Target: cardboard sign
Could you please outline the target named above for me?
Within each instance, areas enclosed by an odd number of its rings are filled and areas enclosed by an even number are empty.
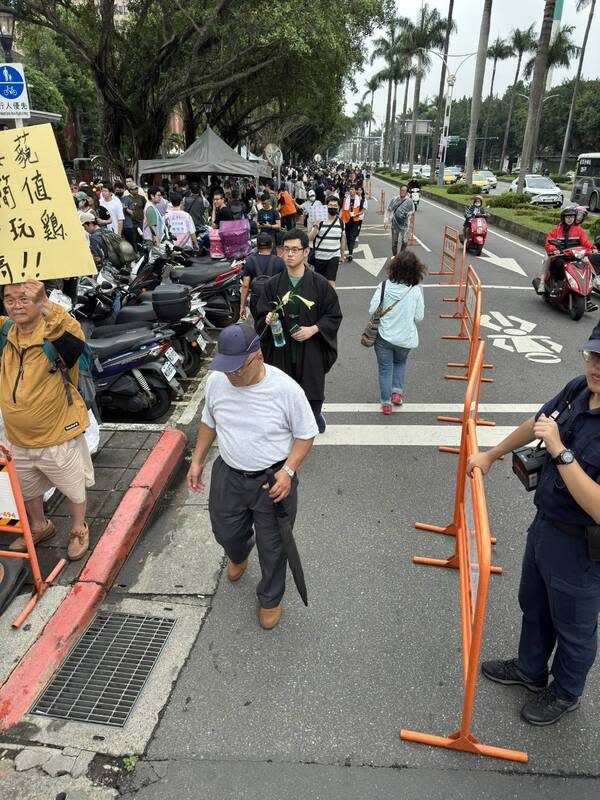
[[[44,124],[0,132],[0,284],[19,283],[29,279],[45,280],[95,274],[96,270],[67,180],[51,124]]]

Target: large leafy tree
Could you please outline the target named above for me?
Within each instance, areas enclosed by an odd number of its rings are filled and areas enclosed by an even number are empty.
[[[345,83],[353,68],[361,63],[364,38],[383,17],[388,0],[348,0],[343,7],[324,5],[316,15],[312,7],[285,0],[266,5],[249,0],[129,0],[127,19],[117,25],[113,0],[14,0],[19,18],[55,31],[90,72],[101,99],[104,145],[111,160],[117,165],[158,154],[169,115],[181,103],[190,131],[196,121],[221,114],[231,133],[236,120],[243,119],[243,135],[269,125],[270,119],[264,108],[283,116],[299,94],[305,101],[306,93],[297,89],[311,70],[311,89],[318,88],[309,105],[296,105],[294,121],[283,126],[289,135],[306,127],[308,118],[318,130],[322,96],[332,99],[327,84],[333,82],[336,98],[341,97]],[[261,86],[261,104],[256,103],[254,82]],[[314,53],[319,53],[319,70],[315,70]]]

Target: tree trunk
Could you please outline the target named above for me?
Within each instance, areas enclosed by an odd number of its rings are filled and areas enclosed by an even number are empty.
[[[476,64],[471,109],[470,123],[465,160],[466,162],[465,181],[468,186],[472,183],[472,178],[476,145],[477,131],[481,107],[483,86],[487,56],[492,5],[492,0],[485,0],[481,23]]]
[[[436,118],[432,142],[431,176],[433,180],[435,173],[439,141],[440,137],[441,122],[444,112],[445,83],[446,75],[446,68],[451,30],[454,0],[449,0],[448,13],[447,17],[448,25],[446,29],[443,54],[444,60],[442,64],[439,89],[438,93]]]
[[[413,104],[412,123],[409,156],[409,175],[412,175],[414,164],[416,141],[416,128],[418,116],[418,109],[420,98],[420,91],[422,76],[422,62],[421,53],[419,52],[417,59],[417,66]]]
[[[533,149],[537,136],[536,126],[539,122],[538,110],[541,106],[544,94],[547,69],[548,55],[555,4],[556,0],[545,0],[544,15],[535,60],[533,76],[530,89],[528,114],[522,147],[520,169],[517,186],[517,192],[522,193],[525,177],[530,168],[533,157]]]
[[[385,162],[388,151],[389,145],[390,122],[391,110],[392,88],[392,80],[388,79],[388,90],[386,112],[386,119],[384,131],[384,151],[381,160]]]
[[[197,121],[194,112],[192,102],[190,97],[186,97],[182,102],[184,136],[186,148],[190,146],[195,141],[197,132]]]
[[[410,75],[406,81],[401,122],[401,153],[400,160],[401,168],[406,156],[406,122],[408,98],[409,93]]]
[[[397,129],[396,128],[396,103],[398,82],[394,79],[393,88],[393,98],[392,102],[390,135],[389,148],[389,157],[390,165],[394,163],[395,146]]]
[[[592,0],[585,32],[579,59],[578,68],[574,83],[572,98],[564,139],[559,170],[559,174],[563,174],[570,141],[575,110],[576,99],[585,55],[588,37],[595,8],[595,4],[596,0]]]
[[[517,67],[515,77],[510,96],[508,114],[505,129],[502,149],[499,166],[500,171],[502,171],[508,147],[508,141],[510,133],[510,129],[516,94],[516,89],[518,82],[520,73],[520,69],[522,61],[523,53],[519,53]]]
[[[493,64],[493,69],[490,88],[489,101],[489,107],[487,111],[484,128],[482,149],[480,159],[480,169],[484,169],[485,167],[484,161],[487,141],[488,131],[493,99],[493,90],[497,65],[497,59],[494,59]]]
[[[370,138],[371,134],[371,130],[373,114],[374,96],[374,91],[372,91],[371,94],[370,108],[371,114],[369,121],[368,128],[368,135]]]

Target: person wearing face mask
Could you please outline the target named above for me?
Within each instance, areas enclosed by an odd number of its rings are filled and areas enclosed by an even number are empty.
[[[405,250],[408,242],[408,230],[410,217],[414,212],[414,205],[408,193],[408,188],[406,184],[400,185],[399,196],[392,199],[386,210],[384,218],[384,230],[387,231],[391,220],[392,240],[392,253],[395,257],[398,251],[398,243],[401,242],[401,250]]]
[[[339,215],[339,202],[337,196],[330,194],[327,204],[327,211],[328,215],[326,221],[318,221],[314,223],[309,233],[309,239],[313,244],[313,248],[309,258],[309,263],[314,267],[315,271],[327,279],[330,285],[335,289],[338,267],[343,263],[346,246],[346,238],[344,224]]]

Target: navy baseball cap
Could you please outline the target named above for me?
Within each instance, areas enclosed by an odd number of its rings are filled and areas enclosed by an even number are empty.
[[[600,353],[600,322],[594,328],[590,336],[589,340],[585,343],[581,349],[583,351],[587,351],[591,352]]]
[[[211,370],[220,371],[226,373],[238,370],[250,354],[260,349],[260,339],[253,329],[247,325],[236,323],[224,328],[218,337],[218,351],[211,365]]]

